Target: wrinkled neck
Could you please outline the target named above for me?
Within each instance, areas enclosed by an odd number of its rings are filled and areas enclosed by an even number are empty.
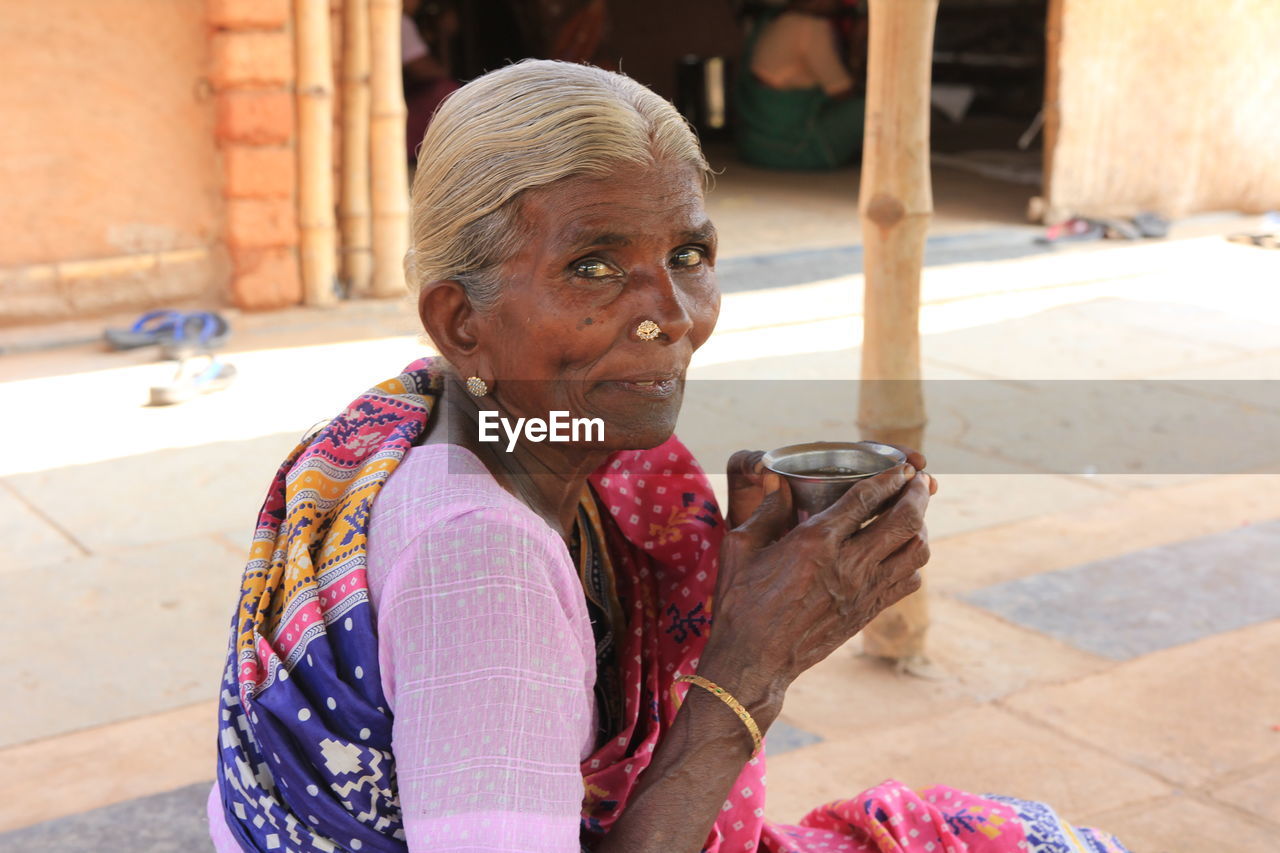
[[[466,391],[459,380],[449,376],[432,418],[433,424],[423,444],[445,443],[460,446],[472,452],[485,466],[500,485],[546,521],[568,544],[571,540],[579,502],[589,476],[607,459],[608,451],[591,449],[572,444],[549,442],[530,442],[520,435],[509,449],[507,439],[497,442],[480,441],[479,435],[481,410],[494,410],[502,417],[509,416],[496,397],[475,398]]]

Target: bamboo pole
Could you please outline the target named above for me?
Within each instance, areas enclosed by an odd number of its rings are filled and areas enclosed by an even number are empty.
[[[921,380],[919,326],[920,281],[927,230],[932,211],[929,147],[930,88],[934,26],[938,0],[870,0],[866,122],[860,194],[865,270],[864,327],[858,424],[863,435],[873,439],[921,449],[926,421]],[[863,649],[867,654],[894,659],[907,669],[925,666],[925,637],[929,621],[926,592],[924,588],[883,612],[863,632]]]
[[[404,287],[403,266],[409,243],[408,161],[405,143],[407,114],[401,77],[400,32],[402,8],[401,0],[370,0],[371,70],[372,276],[372,294],[381,297],[401,295]]]
[[[370,296],[372,269],[370,208],[370,64],[369,0],[345,0],[343,8],[342,71],[342,117],[341,191],[339,215],[342,241],[341,256],[341,273],[354,296]]]
[[[297,59],[298,140],[300,256],[306,305],[326,306],[336,303],[336,241],[334,221],[333,136],[333,78],[330,39],[330,12],[328,0],[295,0]]]

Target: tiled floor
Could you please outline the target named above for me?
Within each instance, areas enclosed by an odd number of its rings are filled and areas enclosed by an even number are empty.
[[[731,293],[786,286],[860,274],[864,271],[862,246],[843,245],[829,248],[806,249],[729,257],[717,264],[717,275],[724,292]],[[1053,251],[1053,247],[1034,242],[1035,228],[1009,226],[959,234],[934,235],[926,243],[924,263],[927,267],[979,261],[985,262],[1043,255]]]
[[[1280,620],[1280,519],[1181,542],[1141,550],[1067,569],[1037,574],[970,592],[963,599],[1012,621],[1092,653],[1120,661],[1271,620]]]
[[[822,736],[803,730],[780,719],[773,723],[768,732],[768,754],[772,756],[779,755],[823,741]]]
[[[1126,763],[1157,775],[1180,787],[1210,793],[1252,771],[1273,767],[1280,757],[1280,621],[1274,620],[1138,658],[1073,682],[1032,688],[1003,700],[1009,708],[1076,741],[1089,744]]]
[[[205,805],[211,783],[203,782],[167,792],[127,801],[0,835],[0,853],[88,853],[92,851],[146,851],[150,853],[188,853],[210,849]]]

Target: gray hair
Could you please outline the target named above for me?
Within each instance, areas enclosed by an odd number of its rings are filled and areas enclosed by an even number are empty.
[[[521,232],[518,199],[522,193],[573,176],[604,176],[624,163],[648,164],[665,159],[694,165],[705,179],[711,172],[691,127],[669,102],[631,78],[591,66],[548,60],[528,60],[482,75],[449,96],[437,110],[424,137],[412,190],[412,246],[405,260],[407,285],[414,295],[432,280],[457,280],[478,311],[495,305],[502,287],[497,268],[518,250]]]

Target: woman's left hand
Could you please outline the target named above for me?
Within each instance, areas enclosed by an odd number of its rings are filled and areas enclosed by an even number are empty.
[[[732,529],[737,527],[753,514],[765,497],[763,459],[764,451],[754,450],[739,450],[729,458],[726,468],[728,483],[727,527]],[[923,470],[927,464],[924,455],[912,449],[889,444],[905,454],[907,462],[918,470]],[[937,492],[937,478],[931,478],[930,495]]]

